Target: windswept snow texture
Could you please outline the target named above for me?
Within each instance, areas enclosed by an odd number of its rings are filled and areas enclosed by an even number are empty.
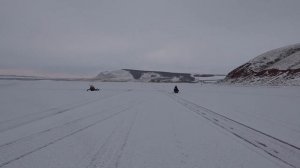
[[[237,68],[228,74],[224,81],[227,83],[237,83],[251,85],[251,84],[270,85],[300,85],[300,43],[298,44],[292,45],[272,50],[262,54],[251,60],[245,64]]]
[[[200,167],[211,168],[221,167],[226,168],[242,167],[247,168],[259,167],[268,168],[300,168],[300,112],[300,89],[295,87],[274,88],[268,87],[236,87],[194,84],[178,84],[180,94],[172,94],[173,84],[151,83],[113,83],[103,82],[93,83],[96,87],[101,88],[101,92],[85,92],[90,83],[86,82],[46,81],[26,81],[0,80],[0,168],[118,168],[196,168]]]

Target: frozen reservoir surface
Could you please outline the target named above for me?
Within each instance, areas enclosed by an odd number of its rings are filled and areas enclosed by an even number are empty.
[[[180,94],[173,94],[172,90],[175,84],[137,83],[93,83],[96,87],[102,89],[98,92],[86,92],[90,82],[36,81],[26,81],[0,80],[0,168],[146,168],[259,168],[300,167],[300,87],[243,87],[191,84],[177,84]]]

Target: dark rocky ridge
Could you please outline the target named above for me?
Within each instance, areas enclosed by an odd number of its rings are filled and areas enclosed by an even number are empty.
[[[177,82],[195,82],[195,79],[191,74],[187,73],[176,73],[170,72],[152,71],[139,70],[127,69],[122,69],[129,72],[134,78],[134,79],[139,80],[144,75],[142,74],[151,73],[158,74],[161,76],[157,77],[154,76],[154,75],[151,77],[155,77],[149,81],[152,82],[171,82],[173,78],[179,78],[179,81]]]
[[[300,44],[296,44],[290,46],[284,47],[277,49],[264,53],[244,64],[235,69],[228,74],[224,80],[225,83],[250,84],[256,84],[279,85],[286,85],[284,84],[298,85],[298,81],[293,80],[300,78]]]
[[[146,82],[167,83],[194,83],[201,82],[205,83],[209,82],[210,83],[216,82],[222,79],[224,79],[225,75],[217,74],[209,74],[187,73],[179,73],[173,72],[155,71],[143,70],[129,69],[122,69],[120,70],[100,72],[94,79],[95,80],[106,82]]]

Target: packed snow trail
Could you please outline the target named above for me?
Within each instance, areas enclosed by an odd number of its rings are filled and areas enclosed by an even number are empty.
[[[213,168],[218,167],[227,168],[238,167],[251,168],[255,167],[274,168],[284,168],[299,167],[298,162],[294,160],[298,155],[292,145],[284,144],[279,140],[254,130],[255,134],[242,122],[235,122],[227,117],[218,115],[205,108],[199,106],[188,101],[191,94],[167,95],[161,94],[173,89],[171,84],[117,83],[101,83],[105,89],[99,94],[90,93],[76,88],[82,88],[82,83],[72,82],[31,82],[36,86],[43,88],[53,88],[37,90],[41,96],[53,96],[44,100],[53,101],[63,95],[71,100],[60,99],[58,103],[50,102],[35,112],[31,112],[32,106],[38,105],[39,100],[24,100],[25,104],[24,112],[15,110],[13,115],[8,115],[2,105],[0,114],[4,123],[10,119],[13,123],[10,128],[0,132],[0,168],[7,168],[41,168],[146,168],[154,167],[165,168],[196,168],[200,167]],[[4,89],[0,93],[11,93],[11,95],[0,94],[0,102],[11,102],[20,92],[11,92]],[[40,118],[37,116],[43,116],[43,109],[51,109],[51,107],[59,107],[53,111],[62,110],[69,107],[76,107],[64,112]],[[19,84],[8,88],[13,90],[17,87],[28,83],[23,81]],[[267,152],[278,152],[277,159]],[[24,94],[30,97],[33,92],[24,90]],[[192,85],[185,85],[190,88],[200,86]],[[31,119],[20,119],[29,115]],[[11,109],[19,109],[8,105]],[[67,90],[71,85],[73,89]],[[29,82],[28,87],[33,86]],[[208,88],[207,92],[212,92]]]
[[[0,122],[0,133],[26,124],[49,117],[50,117],[63,113],[67,112],[80,107],[85,106],[103,99],[103,97],[98,98],[94,99],[96,98],[86,100],[82,100],[79,102],[71,103],[73,104],[64,105],[64,107],[57,107],[45,110],[46,111],[32,113],[25,116],[21,116],[5,121]],[[109,98],[113,96],[117,96],[123,93],[118,93],[120,94],[114,94],[106,97],[104,98]]]
[[[225,116],[219,114],[213,111],[202,106],[196,104],[173,94],[168,94],[169,98],[170,97],[183,106],[199,115],[215,124],[239,138],[252,145],[262,150],[273,157],[292,167],[296,168],[300,166],[300,148],[271,136],[260,131],[233,120]]]
[[[123,152],[126,145],[131,131],[134,124],[135,123],[138,112],[134,112],[134,114],[129,114],[129,120],[124,120],[120,122],[122,124],[119,124],[118,129],[113,131],[112,133],[105,142],[100,148],[97,152],[92,158],[87,168],[106,167],[119,167],[119,162]]]
[[[128,111],[131,107],[137,103],[136,101],[132,103],[127,103],[129,104],[124,107],[115,106],[118,108],[111,107],[111,110],[101,110],[101,113],[95,113],[66,123],[60,126],[55,127],[51,128],[47,128],[47,129],[29,136],[12,141],[5,144],[0,145],[0,153],[2,153],[0,160],[0,168],[10,163],[20,159],[32,153],[42,149],[52,144],[64,139],[88,128],[102,122],[115,116],[121,113],[121,112]]]

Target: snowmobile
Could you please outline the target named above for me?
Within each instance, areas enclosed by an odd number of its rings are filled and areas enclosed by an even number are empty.
[[[89,89],[86,90],[89,91],[99,91],[101,89],[96,88],[92,85],[91,84]]]
[[[174,88],[174,93],[179,93],[179,90],[176,85]]]

